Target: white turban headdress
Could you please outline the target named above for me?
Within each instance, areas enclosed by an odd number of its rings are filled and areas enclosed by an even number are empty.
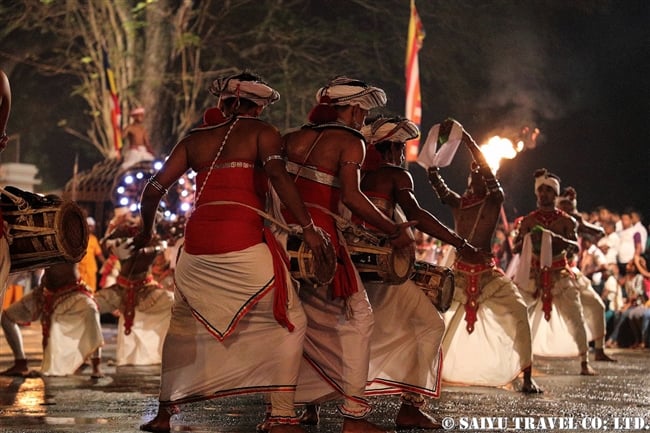
[[[365,110],[370,110],[374,108],[383,107],[387,101],[386,93],[381,89],[377,87],[370,86],[359,80],[352,79],[344,76],[341,76],[334,79],[327,85],[319,89],[316,94],[316,99],[318,103],[326,103],[330,105],[344,106],[351,105],[356,105]]]
[[[541,185],[546,185],[552,188],[559,197],[560,193],[560,183],[557,177],[552,175],[546,171],[543,172],[535,177],[535,190],[536,192]]]
[[[361,130],[368,144],[373,144],[385,141],[404,143],[409,140],[414,139],[419,137],[420,133],[418,126],[413,122],[404,118],[379,118],[370,124],[363,127]]]
[[[222,99],[236,97],[250,100],[259,106],[266,106],[272,104],[280,99],[280,94],[275,90],[262,81],[251,75],[238,73],[218,78],[217,78],[209,89],[212,94]]]

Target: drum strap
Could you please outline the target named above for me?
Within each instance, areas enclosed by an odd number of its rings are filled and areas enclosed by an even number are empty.
[[[338,178],[330,174],[321,172],[317,170],[291,161],[286,161],[286,168],[287,172],[294,174],[296,178],[300,177],[317,182],[318,183],[337,188],[340,188],[340,182]]]
[[[361,226],[350,221],[338,215],[326,208],[317,204],[311,203],[305,203],[305,206],[317,209],[328,215],[334,219],[339,230],[343,232],[348,232],[355,236],[365,240],[365,241],[374,245],[379,245],[380,237]]]
[[[29,205],[26,200],[18,196],[11,193],[3,188],[0,188],[0,194],[5,195],[11,199],[14,203],[18,209],[19,211],[23,211],[29,208]]]
[[[291,234],[297,234],[302,231],[295,228],[293,228],[275,218],[269,214],[261,210],[254,207],[241,202],[221,200],[204,203],[198,207],[210,205],[238,205],[249,209],[254,211],[260,216],[265,219],[275,224],[279,227]]]

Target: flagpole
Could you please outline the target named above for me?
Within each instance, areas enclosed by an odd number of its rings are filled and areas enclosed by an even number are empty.
[[[410,5],[410,13],[407,40],[405,66],[406,86],[406,98],[405,117],[413,122],[420,127],[422,114],[418,53],[421,47],[425,35],[423,26],[416,8],[415,0],[411,0]],[[406,144],[406,162],[413,161],[417,159],[419,147],[419,139],[409,140]]]
[[[76,202],[77,198],[77,193],[78,171],[78,151],[75,155],[74,165],[73,166],[72,187],[72,201]]]

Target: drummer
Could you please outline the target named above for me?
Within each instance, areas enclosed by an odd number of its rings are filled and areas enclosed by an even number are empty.
[[[375,316],[375,327],[371,342],[370,381],[379,381],[391,384],[396,394],[401,392],[401,406],[397,415],[396,422],[398,428],[440,428],[440,423],[424,411],[425,397],[437,398],[440,394],[441,343],[445,328],[443,318],[419,287],[410,279],[396,288],[384,283],[364,282]],[[441,240],[468,254],[475,253],[476,249],[465,240],[444,225],[432,214],[421,208],[414,194],[414,182],[409,172],[402,167],[405,155],[405,142],[419,136],[418,126],[410,120],[399,117],[379,117],[362,129],[368,147],[361,185],[361,189],[378,208],[393,220],[398,220],[396,205],[400,207],[408,220],[417,220],[416,228],[426,234]],[[407,323],[395,323],[395,317],[403,318]],[[404,368],[404,365],[413,365],[417,368]]]
[[[443,342],[445,357],[442,380],[469,385],[500,386],[508,384],[523,371],[523,383],[521,391],[527,393],[543,392],[531,377],[532,352],[531,335],[526,306],[514,283],[497,266],[491,252],[491,243],[504,199],[504,192],[477,144],[458,122],[448,119],[440,125],[440,136],[449,134],[453,128],[471,153],[473,160],[468,187],[462,196],[449,189],[441,177],[437,166],[428,168],[429,180],[440,200],[451,208],[454,218],[456,231],[480,248],[481,255],[470,254],[464,249],[458,250],[453,265],[456,285],[453,304],[445,316],[447,328]],[[461,319],[465,320],[465,325],[461,327]]]
[[[355,269],[345,245],[340,241],[336,223],[339,212],[339,200],[354,213],[388,235],[396,247],[410,245],[412,241],[408,234],[410,223],[396,224],[379,211],[359,189],[360,169],[364,159],[363,135],[359,131],[369,111],[386,103],[385,91],[361,81],[342,76],[334,79],[316,92],[317,104],[309,115],[309,123],[283,137],[288,161],[287,169],[295,179],[295,183],[316,224],[329,233],[336,249],[338,265],[333,282],[329,286],[301,287],[300,295],[308,320],[304,351],[310,365],[302,369],[296,393],[296,401],[312,401],[334,395],[343,402],[337,407],[343,418],[342,433],[359,432],[373,433],[384,431],[366,419],[372,408],[364,396],[368,374],[369,342],[373,326],[373,313],[358,273]],[[311,413],[302,422],[313,424],[318,422],[317,413]],[[296,223],[287,216],[288,223]],[[323,381],[326,376],[331,382]]]

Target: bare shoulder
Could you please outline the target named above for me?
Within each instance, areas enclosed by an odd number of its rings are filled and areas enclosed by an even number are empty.
[[[268,122],[259,118],[251,117],[239,117],[238,122],[243,125],[248,129],[264,131],[274,131],[279,133],[279,130],[275,126]]]
[[[520,232],[528,232],[536,222],[534,218],[531,214],[524,216],[520,224]]]
[[[561,220],[563,224],[564,225],[569,228],[574,229],[578,226],[578,221],[572,216],[566,213],[565,212],[562,216]]]

